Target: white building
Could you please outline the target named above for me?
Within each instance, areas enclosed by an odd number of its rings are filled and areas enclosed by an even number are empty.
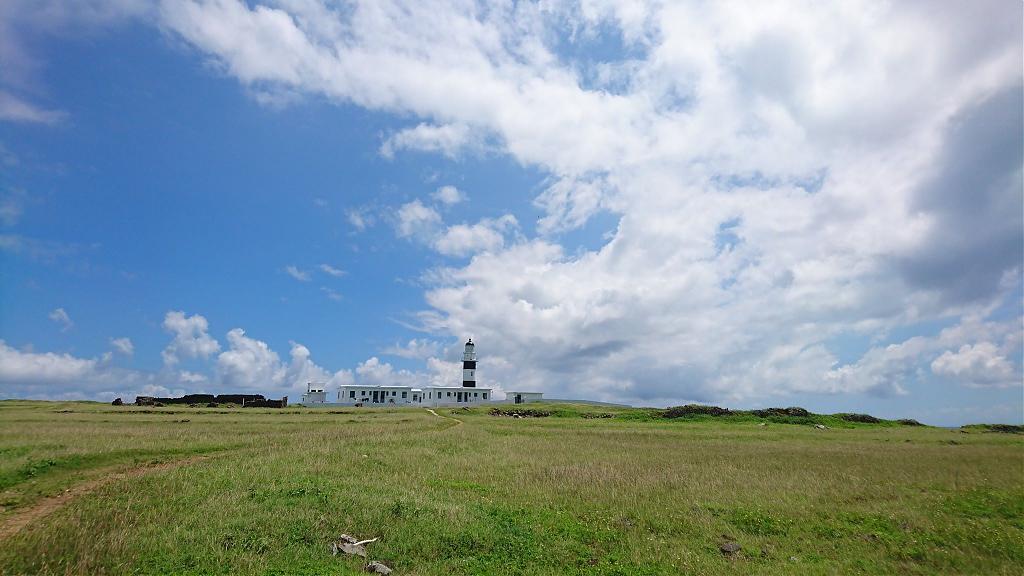
[[[506,402],[517,404],[532,402],[539,402],[543,400],[543,392],[506,391]]]
[[[307,390],[302,397],[302,404],[321,404],[327,402],[327,393],[325,387],[325,385],[312,383],[307,383]]]
[[[463,379],[462,386],[436,386],[420,388],[392,385],[361,385],[355,384],[339,386],[337,403],[350,406],[365,406],[412,405],[429,407],[471,405],[493,400],[491,388],[477,387],[475,379],[476,365],[475,346],[470,338],[465,347],[463,366]]]

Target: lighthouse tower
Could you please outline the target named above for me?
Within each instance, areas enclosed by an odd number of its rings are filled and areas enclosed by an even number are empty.
[[[476,360],[475,347],[471,337],[465,345],[463,365],[463,387],[476,387],[476,380],[475,376],[476,368]]]

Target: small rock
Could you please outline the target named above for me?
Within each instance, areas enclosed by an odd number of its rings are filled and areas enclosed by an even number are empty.
[[[112,401],[112,405],[115,406],[122,406],[123,402],[121,398],[119,397]]]
[[[365,571],[369,573],[373,573],[386,575],[392,573],[392,569],[382,563],[378,561],[374,561],[369,563],[365,566]]]
[[[335,556],[342,552],[346,554],[355,555],[366,558],[366,552],[365,545],[377,540],[376,538],[369,540],[360,541],[353,537],[343,533],[331,546],[332,554]]]
[[[767,423],[762,422],[758,424],[759,427],[763,427],[767,426]]]
[[[826,430],[828,429],[827,426],[821,424],[817,424],[816,423],[815,428],[821,430]]]
[[[719,548],[722,553],[730,556],[735,554],[741,550],[741,546],[737,542],[732,541],[721,544]]]
[[[799,559],[795,556],[790,556],[789,559],[792,562],[797,562],[798,560]]]

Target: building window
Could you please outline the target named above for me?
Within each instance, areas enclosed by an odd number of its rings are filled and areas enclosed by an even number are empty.
[[[402,397],[403,399],[407,398],[407,392],[403,391],[402,393]]]
[[[487,400],[487,393],[483,393],[483,399]]]
[[[355,392],[353,389],[350,393],[349,397],[351,398],[355,398]]]
[[[451,397],[451,392],[447,392],[447,397]]]
[[[473,395],[474,398],[478,397],[478,393],[474,392]]]

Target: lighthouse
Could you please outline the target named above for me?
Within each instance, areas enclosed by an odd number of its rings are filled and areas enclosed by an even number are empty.
[[[476,380],[475,376],[476,366],[476,360],[475,347],[471,337],[465,345],[463,365],[463,387],[476,387]]]

